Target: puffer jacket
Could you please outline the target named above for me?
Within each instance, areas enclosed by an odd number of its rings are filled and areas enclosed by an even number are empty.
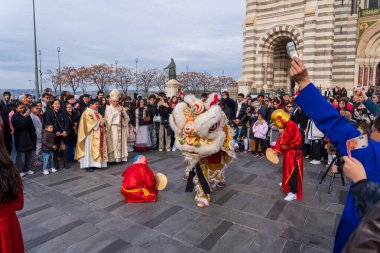
[[[262,124],[258,124],[258,122],[257,122],[253,125],[252,130],[253,133],[255,138],[266,139],[266,137],[268,130],[268,126],[264,119]]]

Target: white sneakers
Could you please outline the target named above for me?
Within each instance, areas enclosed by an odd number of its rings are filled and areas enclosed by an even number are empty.
[[[170,152],[172,150],[170,149],[166,149],[167,152]]]
[[[43,174],[45,175],[49,175],[49,173],[50,175],[49,170],[43,170]],[[52,168],[50,169],[52,173],[54,173],[58,171],[54,168]]]
[[[317,165],[321,164],[321,161],[316,160],[313,160],[309,162],[314,165]]]
[[[20,177],[23,177],[27,175],[33,175],[34,173],[34,171],[30,170],[26,172],[20,172]]]
[[[164,150],[162,149],[160,149],[157,151],[161,152]]]
[[[174,146],[171,151],[174,152],[176,151],[176,148]]]
[[[280,181],[279,186],[282,187],[282,182],[281,183]]]
[[[284,199],[284,200],[289,201],[296,200],[297,198],[296,194],[291,193],[290,191],[288,194]]]

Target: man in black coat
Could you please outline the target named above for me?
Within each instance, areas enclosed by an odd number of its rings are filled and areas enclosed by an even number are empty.
[[[235,124],[239,124],[241,121],[244,126],[247,120],[247,113],[246,115],[247,109],[247,105],[244,100],[244,94],[240,93],[239,92],[237,100],[235,104],[234,118],[234,122]]]
[[[15,146],[17,153],[16,166],[20,173],[20,176],[31,175],[35,173],[31,169],[31,164],[32,154],[36,149],[36,144],[37,138],[34,127],[33,122],[30,116],[30,112],[29,107],[24,114],[25,105],[19,102],[15,107],[15,113],[12,118],[12,124],[15,130],[14,133]]]
[[[230,121],[232,121],[235,117],[235,116],[234,112],[236,111],[235,106],[235,102],[229,97],[229,93],[227,91],[223,91],[225,92],[222,92],[222,102],[224,106],[223,110]]]

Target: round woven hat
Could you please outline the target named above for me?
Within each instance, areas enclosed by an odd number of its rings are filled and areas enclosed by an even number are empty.
[[[167,185],[168,181],[166,175],[165,175],[162,173],[157,173],[156,172],[155,177],[157,188],[160,192],[161,191],[165,189]]]
[[[268,148],[266,151],[266,158],[271,162],[274,164],[278,164],[279,162],[279,158],[275,153],[275,152],[272,148]]]

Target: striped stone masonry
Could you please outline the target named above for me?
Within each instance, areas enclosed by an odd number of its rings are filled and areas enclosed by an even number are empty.
[[[301,57],[304,61],[309,71],[310,76],[316,85],[326,88],[337,85],[352,89],[355,79],[355,65],[357,41],[357,26],[358,18],[357,14],[351,14],[351,0],[252,0],[246,0],[246,19],[244,23],[243,60],[243,78],[252,80],[252,91],[259,91],[263,89],[267,91],[273,91],[283,87],[289,91],[296,86],[288,77],[287,73],[291,62],[286,51],[286,43],[293,40]]]

